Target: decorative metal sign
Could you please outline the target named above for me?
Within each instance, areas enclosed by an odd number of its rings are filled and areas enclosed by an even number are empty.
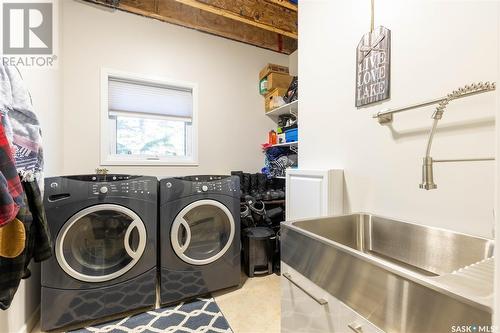
[[[356,78],[356,107],[362,106],[384,100],[390,98],[390,30],[382,26],[380,26],[365,34],[360,41],[357,47]]]

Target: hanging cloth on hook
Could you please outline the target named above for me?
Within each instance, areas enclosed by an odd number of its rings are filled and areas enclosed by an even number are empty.
[[[15,150],[15,164],[18,172],[24,181],[31,181],[35,178],[39,183],[40,187],[43,188],[43,160],[42,137],[40,123],[32,105],[31,96],[25,84],[19,71],[16,67],[8,66],[4,66],[0,64],[0,111],[5,114],[9,118],[3,122],[7,129],[7,135]]]
[[[5,226],[12,227],[1,232],[5,235],[5,231],[15,239],[3,238],[0,251],[0,311],[9,308],[21,280],[27,278],[31,275],[28,266],[32,258],[36,263],[45,260],[51,256],[51,241],[46,220],[41,191],[43,178],[43,159],[40,124],[31,104],[31,97],[25,85],[17,68],[0,65],[0,127],[2,131],[0,137],[0,215],[5,211],[4,221],[11,222]],[[2,164],[9,161],[5,156],[10,156],[10,163]],[[23,227],[25,236],[23,241]],[[2,167],[6,170],[4,174]]]
[[[37,182],[22,182],[22,186],[24,190],[22,198],[25,204],[18,213],[17,218],[24,226],[26,235],[25,242],[25,247],[21,254],[13,258],[9,258],[0,256],[0,310],[4,310],[8,309],[18,288],[21,279],[26,279],[30,277],[31,273],[28,267],[32,259],[36,262],[40,262],[50,258],[52,254],[51,249],[52,249],[51,238],[48,227],[41,193],[39,188]]]
[[[6,136],[4,128],[1,120],[4,118],[0,114],[0,227],[14,220],[20,208],[23,204],[22,196],[23,190],[14,164],[14,160],[10,144]]]

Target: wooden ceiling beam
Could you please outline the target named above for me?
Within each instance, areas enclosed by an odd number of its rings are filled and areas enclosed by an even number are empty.
[[[266,0],[267,2],[276,4],[296,12],[298,11],[298,6],[289,2],[288,0]]]
[[[189,6],[174,0],[121,0],[117,6],[113,6],[110,0],[82,0],[84,1],[113,8],[170,23],[205,32],[270,50],[286,54],[290,54],[297,49],[297,40],[293,38],[268,30],[207,11]]]
[[[275,4],[266,2],[265,0],[233,0],[229,1],[225,0],[176,0],[176,1],[192,7],[207,11],[215,14],[233,19],[263,29],[278,33],[291,38],[298,39],[297,32],[297,13]]]
[[[259,28],[255,26],[246,24],[217,14],[189,6],[174,0],[159,0],[159,15],[171,19],[180,19],[182,21],[181,25],[231,39],[241,41],[249,44],[284,53],[289,54],[297,49],[297,40],[281,35],[277,33]]]

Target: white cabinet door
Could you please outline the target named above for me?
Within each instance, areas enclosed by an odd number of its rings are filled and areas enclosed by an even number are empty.
[[[282,262],[281,267],[282,272],[281,283],[281,333],[385,333],[356,312],[286,264]]]
[[[316,217],[343,214],[343,170],[314,170],[288,169],[286,173],[286,220],[292,220],[304,218]]]

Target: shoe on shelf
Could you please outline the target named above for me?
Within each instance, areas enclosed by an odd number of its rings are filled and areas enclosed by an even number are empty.
[[[267,176],[262,173],[258,173],[257,176],[257,191],[261,196],[261,197],[266,193],[267,189]]]
[[[279,191],[275,190],[271,190],[270,192],[271,198],[271,200],[276,200],[280,199],[280,195]]]
[[[272,199],[271,191],[269,190],[265,192],[262,196],[262,200],[267,201],[273,200]]]
[[[266,211],[266,214],[268,218],[272,220],[272,219],[281,218],[281,217],[283,213],[283,209],[280,207],[277,207],[270,209]]]
[[[249,207],[252,213],[253,218],[256,224],[257,224],[265,220],[266,215],[265,206],[264,202],[260,200],[256,200],[249,205]]]
[[[256,198],[250,195],[246,195],[244,198],[245,205],[246,204],[249,208],[255,201],[256,203]]]
[[[241,190],[242,194],[241,196],[243,199],[246,195],[250,194],[250,174],[248,173],[243,173],[242,176],[240,183],[241,185]]]
[[[262,196],[258,189],[258,174],[251,174],[250,177],[250,189],[249,193],[254,197],[258,200],[261,200]]]
[[[231,171],[231,175],[234,176],[238,176],[240,185],[240,197],[243,197],[243,172],[241,171]]]
[[[240,208],[240,212],[241,222],[244,227],[253,227],[255,226],[255,222],[252,215],[251,211],[248,205],[242,205]]]

